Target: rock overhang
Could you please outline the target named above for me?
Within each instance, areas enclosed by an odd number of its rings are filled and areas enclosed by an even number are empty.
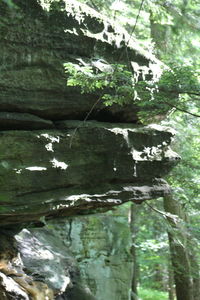
[[[56,124],[57,130],[11,131],[0,131],[0,144],[1,162],[0,166],[1,178],[1,189],[0,196],[2,200],[0,215],[1,224],[39,221],[42,216],[49,218],[57,216],[66,216],[92,213],[96,211],[106,210],[129,201],[141,202],[145,200],[160,197],[169,192],[169,187],[166,182],[161,179],[176,164],[179,157],[170,150],[170,143],[174,133],[169,129],[151,125],[144,127],[138,127],[131,124],[115,124],[92,121],[85,122],[77,121],[61,121]]]
[[[1,86],[0,107],[0,112],[28,113],[49,120],[74,119],[83,119],[99,96],[95,95],[81,95],[79,89],[66,86],[66,76],[63,65],[67,62],[76,62],[80,59],[93,62],[97,59],[106,59],[108,64],[117,63],[129,64],[126,54],[127,50],[134,71],[144,75],[147,67],[151,76],[157,76],[163,64],[151,54],[141,48],[136,40],[130,38],[125,30],[121,28],[87,6],[76,1],[42,1],[31,0],[28,7],[25,0],[15,0],[17,7],[9,10],[5,3],[1,3],[2,24],[0,28],[1,34],[0,62],[2,63],[2,71],[0,77]],[[109,121],[109,118],[119,122],[138,122],[137,114],[138,108],[134,105],[126,105],[122,107],[116,104],[111,107],[106,107],[101,100],[93,110],[92,119]],[[15,19],[15,28],[12,30],[13,19]]]

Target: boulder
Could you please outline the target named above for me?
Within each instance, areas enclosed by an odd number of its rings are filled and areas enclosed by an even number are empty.
[[[0,286],[4,287],[4,296],[0,299],[29,299],[54,300],[93,300],[116,299],[125,300],[129,299],[129,291],[131,283],[133,264],[130,253],[131,241],[131,235],[128,224],[128,207],[110,212],[88,216],[80,216],[48,221],[45,227],[41,228],[27,228],[17,233],[13,239],[9,230],[0,231],[2,243],[0,249],[0,255],[4,252],[4,268],[2,260],[0,260]]]

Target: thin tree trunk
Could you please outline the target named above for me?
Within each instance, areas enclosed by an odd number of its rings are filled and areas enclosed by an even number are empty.
[[[199,300],[200,296],[200,284],[199,273],[196,278],[193,278],[193,300]]]
[[[172,195],[164,196],[164,204],[165,212],[178,216],[178,219],[168,218],[168,221],[172,229],[168,231],[168,234],[170,250],[171,259],[174,272],[174,278],[176,289],[176,294],[177,300],[194,300],[193,297],[192,280],[191,273],[191,269],[188,251],[187,246],[187,237],[184,226],[182,221],[182,217],[181,213],[180,206],[175,200]]]
[[[132,238],[131,252],[133,263],[132,281],[131,284],[131,300],[135,300],[138,299],[137,294],[138,275],[138,267],[136,254],[136,250],[135,243],[137,231],[136,227],[137,209],[137,205],[133,203],[132,202],[130,209],[130,227]]]
[[[174,279],[172,267],[171,263],[169,261],[168,268],[168,299],[170,300],[174,300],[174,292],[175,294],[174,287]]]
[[[193,300],[199,300],[200,298],[200,281],[199,266],[196,255],[195,250],[197,248],[196,244],[191,237],[190,246],[190,257],[189,255],[191,265],[191,269],[193,281]]]

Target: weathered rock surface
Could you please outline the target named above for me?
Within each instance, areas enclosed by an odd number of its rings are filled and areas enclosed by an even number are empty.
[[[113,213],[100,214],[86,217],[62,218],[58,221],[54,221],[48,222],[45,228],[24,229],[15,236],[15,243],[9,256],[5,247],[0,249],[0,256],[3,251],[8,255],[4,258],[4,266],[0,265],[0,281],[4,288],[5,297],[2,296],[0,299],[31,299],[28,297],[39,300],[52,299],[61,300],[102,300],[106,299],[119,300],[125,300],[129,299],[129,294],[133,265],[130,254],[131,235],[129,230],[127,209],[123,210],[117,210]],[[11,261],[7,264],[6,257]],[[9,248],[14,245],[10,242]],[[1,235],[6,235],[5,230]],[[76,261],[71,257],[76,257]],[[17,250],[19,253],[17,257]]]
[[[29,130],[46,129],[51,129],[55,127],[52,121],[42,119],[34,115],[33,115],[26,113],[22,113],[4,112],[0,112],[0,130],[11,130],[9,129],[21,130],[25,129],[26,130],[31,129]]]
[[[177,156],[170,150],[169,145],[173,135],[170,131],[159,126],[135,127],[134,125],[112,124],[91,121],[86,123],[74,121],[65,121],[56,125],[61,129],[40,131],[0,131],[0,159],[1,189],[0,194],[1,204],[0,217],[1,225],[34,221],[39,221],[40,217],[44,216],[48,217],[92,213],[93,210],[104,209],[130,201],[136,201],[140,202],[144,200],[158,197],[169,192],[169,187],[160,177],[166,174],[176,162]]]
[[[15,0],[14,2],[19,8],[10,10],[2,0],[0,4],[1,21],[0,26],[0,63],[1,67],[0,78],[0,111],[9,112],[17,112],[34,114],[39,117],[51,120],[72,119],[83,119],[97,100],[98,95],[81,95],[76,89],[66,86],[66,77],[63,64],[70,61],[75,62],[82,60],[89,62],[105,59],[110,63],[127,63],[126,49],[125,45],[129,38],[126,32],[118,28],[93,10],[75,1],[48,1],[45,5],[44,1],[29,0],[28,5],[26,0]],[[106,121],[114,120],[120,122],[137,122],[136,107],[132,105],[123,108],[117,104],[107,109],[100,100],[89,117]],[[137,42],[129,41],[128,51],[130,60],[138,64],[138,72],[142,73],[142,67],[149,65],[149,75],[160,67],[160,62],[139,47]]]
[[[83,285],[88,286],[93,295],[99,300],[109,299],[116,300],[125,300],[129,299],[129,294],[131,282],[133,265],[130,253],[131,240],[131,236],[129,228],[128,215],[128,208],[123,210],[119,209],[111,213],[100,214],[91,216],[79,217],[74,218],[67,222],[67,219],[61,219],[58,223],[54,221],[48,226],[53,226],[55,232],[62,239],[69,250],[77,260]]]

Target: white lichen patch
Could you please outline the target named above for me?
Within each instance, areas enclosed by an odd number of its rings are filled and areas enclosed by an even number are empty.
[[[21,174],[22,170],[23,169],[16,169],[15,167],[14,171],[15,169],[16,174]]]
[[[107,199],[106,202],[115,204],[119,204],[123,202],[122,201],[118,199]]]
[[[165,126],[157,124],[151,124],[145,127],[151,129],[156,130],[162,132],[168,132],[172,134],[173,137],[176,133],[176,130],[167,126]]]
[[[33,167],[28,167],[24,168],[27,170],[34,171],[43,171],[48,169],[45,167],[31,166]]]
[[[66,204],[58,204],[60,205],[56,205],[51,208],[51,210],[59,210],[64,209],[70,207],[70,205]]]
[[[137,177],[137,161],[136,159],[134,166],[134,171],[133,176],[136,177]]]
[[[101,199],[100,202],[101,202],[105,201],[103,199],[104,197],[106,202],[113,202],[118,203],[121,201],[117,199],[108,199],[107,197],[111,195],[113,195],[117,196],[120,192],[121,191],[115,191],[111,190],[106,193],[102,194],[87,194],[73,195],[65,198],[65,200],[73,201],[75,205],[75,203],[76,201],[81,200],[88,202],[99,201],[97,200]]]
[[[145,154],[147,159],[150,160],[162,160],[162,152],[163,152],[162,148],[153,146],[151,147],[145,147],[143,153],[144,151],[144,155]]]
[[[53,148],[53,144],[55,143],[59,143],[60,141],[60,137],[58,136],[55,137],[55,136],[50,135],[46,133],[47,134],[42,134],[37,137],[41,138],[39,137],[45,137],[48,141],[48,142],[45,146],[46,150],[52,152],[54,152]]]
[[[180,156],[169,147],[168,147],[164,154],[164,157],[169,159],[172,160],[176,160],[182,158]]]
[[[133,186],[126,186],[128,187],[124,187],[123,190],[129,192],[141,192],[143,194],[148,194],[152,191],[152,187],[148,186],[137,186],[131,187]]]
[[[133,148],[131,149],[130,153],[132,156],[133,160],[138,161],[143,161],[162,160],[163,156],[163,150],[161,146],[159,144],[156,148],[155,146],[149,147],[144,147],[142,151],[137,151],[137,150]]]
[[[73,195],[66,198],[66,200],[73,201],[77,201],[83,199],[86,201],[88,201],[88,202],[92,200],[88,197],[91,195],[85,194],[81,194],[79,195]],[[101,195],[100,195],[98,196],[103,196]]]
[[[117,128],[108,128],[106,129],[112,132],[117,135],[119,134],[122,135],[128,146],[129,146],[128,130],[129,129],[125,129],[116,127]]]
[[[71,284],[71,281],[69,277],[65,276],[61,276],[62,280],[62,286],[60,290],[61,292],[65,292],[65,291],[67,287],[67,286]]]
[[[166,147],[168,143],[164,142],[163,143],[158,145],[159,146],[145,147],[144,147],[142,151],[137,151],[136,149],[132,148],[130,152],[134,161],[137,163],[137,161],[160,161],[164,159],[164,158],[168,158],[170,160],[175,160],[180,159],[176,152],[172,151],[170,147]],[[136,174],[136,165],[134,165],[134,174]]]
[[[140,193],[147,194],[145,193],[149,194],[151,192],[152,188],[153,187],[146,186],[142,186],[140,187],[134,187],[134,190],[137,191],[142,192]]]
[[[73,30],[67,29],[65,29],[64,32],[67,33],[73,34],[78,36],[78,33],[76,28],[71,29]]]
[[[114,162],[113,171],[116,172],[117,171],[116,162],[115,160]]]
[[[149,64],[149,68],[153,76],[152,81],[153,83],[158,82],[163,72],[163,66],[165,66],[157,63],[156,64],[151,62]]]
[[[43,134],[39,135],[42,136],[49,140],[53,143],[55,142],[59,143],[60,142],[60,138],[58,135],[57,137],[49,135],[50,134]]]
[[[144,153],[142,151],[138,151],[133,148],[132,148],[130,152],[130,153],[132,156],[133,160],[137,161],[146,160],[148,159],[146,159],[143,157],[142,159],[141,155]]]
[[[66,170],[67,169],[69,165],[68,166],[65,162],[61,162],[59,161],[55,158],[54,158],[50,161],[52,164],[53,168],[59,168],[63,170]]]
[[[13,279],[7,276],[1,272],[0,273],[0,278],[2,286],[6,289],[6,291],[19,296],[21,297],[21,299],[27,300],[30,298],[27,295]]]
[[[49,143],[45,145],[45,147],[47,150],[48,151],[54,152],[53,148],[53,144],[51,143]]]

